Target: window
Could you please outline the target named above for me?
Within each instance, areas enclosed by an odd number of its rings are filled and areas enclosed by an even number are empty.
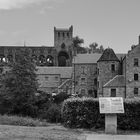
[[[69,38],[69,33],[67,33],[67,37]]]
[[[60,32],[58,32],[58,37],[60,37]]]
[[[58,81],[58,76],[55,76],[55,80]]]
[[[81,84],[85,84],[85,81],[86,79],[82,77],[81,80]]]
[[[134,95],[138,95],[138,88],[134,88]]]
[[[65,37],[65,33],[63,31],[63,39]]]
[[[134,80],[137,81],[138,81],[138,74],[134,74]]]
[[[114,72],[115,70],[115,64],[112,64],[111,67],[111,71]]]
[[[97,74],[99,75],[99,67],[97,70]]]
[[[116,97],[116,89],[111,89],[111,97]]]
[[[94,84],[96,87],[97,83],[97,78],[95,78],[94,80]]]
[[[138,58],[134,58],[134,66],[138,66]]]
[[[85,89],[81,89],[81,95],[85,95],[86,91]]]
[[[45,79],[47,82],[49,78],[48,77],[47,75],[45,78]]]

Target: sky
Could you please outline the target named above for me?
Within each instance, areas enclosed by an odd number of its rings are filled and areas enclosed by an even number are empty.
[[[78,36],[84,39],[84,43],[83,46],[87,47],[90,43],[96,42],[100,45],[104,45],[104,48],[110,47],[117,53],[127,53],[130,49],[132,45],[138,44],[138,37],[140,34],[140,0],[0,0],[0,46],[5,45],[14,45],[18,46],[24,45],[24,41],[28,47],[28,45],[35,46],[54,46],[54,26],[57,28],[68,28],[73,24],[74,32],[74,36]]]

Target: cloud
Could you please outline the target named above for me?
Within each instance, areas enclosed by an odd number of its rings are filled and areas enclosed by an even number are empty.
[[[0,0],[0,9],[7,10],[18,8],[22,8],[26,6],[28,6],[34,4],[39,4],[43,2],[47,2],[51,0]]]

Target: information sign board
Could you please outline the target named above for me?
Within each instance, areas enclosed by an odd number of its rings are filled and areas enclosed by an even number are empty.
[[[112,113],[124,113],[124,111],[123,98],[121,97],[100,97],[99,99],[100,113],[105,113],[103,114]]]

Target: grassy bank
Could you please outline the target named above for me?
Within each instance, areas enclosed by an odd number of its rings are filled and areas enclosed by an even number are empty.
[[[48,126],[49,124],[47,122],[39,120],[40,119],[35,119],[28,117],[13,116],[4,115],[0,115],[0,125],[10,125],[25,126]]]

